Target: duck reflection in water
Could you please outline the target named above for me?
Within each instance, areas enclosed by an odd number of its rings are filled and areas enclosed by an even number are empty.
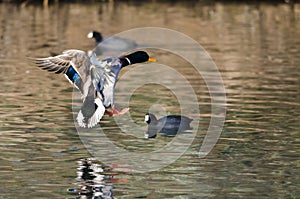
[[[148,128],[146,133],[145,134],[145,138],[154,138],[156,137],[158,132],[159,132],[163,135],[168,136],[175,136],[176,134],[183,133],[187,131],[192,129],[190,125],[193,119],[191,119],[185,116],[177,115],[170,115],[157,119],[155,115],[150,113],[146,113],[145,115],[145,119],[144,121],[148,124]]]
[[[77,194],[78,196],[69,199],[114,199],[113,194],[112,189],[113,191],[114,185],[108,182],[113,178],[113,176],[103,174],[108,171],[110,170],[108,169],[104,169],[92,159],[83,159],[79,161],[78,162],[78,166],[77,177],[76,179],[77,183],[80,187],[79,189],[75,188],[69,188],[68,192],[73,194]]]

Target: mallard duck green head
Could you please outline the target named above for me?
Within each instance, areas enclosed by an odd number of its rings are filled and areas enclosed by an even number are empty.
[[[131,64],[147,62],[147,61],[152,62],[156,62],[156,59],[155,58],[151,58],[148,54],[147,52],[143,51],[138,51],[134,52],[130,54],[124,56],[124,58],[129,62],[129,66]]]

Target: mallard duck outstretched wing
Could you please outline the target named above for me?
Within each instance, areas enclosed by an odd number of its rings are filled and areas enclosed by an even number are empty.
[[[77,69],[81,68],[81,67],[88,62],[85,60],[89,60],[89,58],[85,52],[80,50],[66,50],[61,54],[56,56],[43,58],[29,58],[42,69],[47,71],[56,73],[57,74],[62,73],[66,73],[67,69],[71,66],[75,67]]]
[[[65,74],[66,78],[83,93],[83,86],[82,82],[86,82],[89,74],[91,64],[90,59],[90,58],[84,51],[78,50],[66,50],[61,54],[56,56],[43,58],[30,58],[37,66],[44,70],[58,74],[62,73]]]

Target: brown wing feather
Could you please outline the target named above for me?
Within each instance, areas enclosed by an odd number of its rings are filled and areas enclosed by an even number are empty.
[[[42,58],[32,58],[33,62],[39,67],[44,70],[46,70],[50,72],[53,72],[57,74],[61,73],[65,73],[70,65],[71,65],[70,62],[72,57],[71,56],[67,56],[63,54],[54,57]]]
[[[88,60],[88,57],[84,51],[78,50],[65,50],[61,55],[53,56],[55,57],[39,58],[31,58],[36,65],[42,69],[45,70],[59,74],[60,73],[65,73],[69,67],[73,64],[73,67],[77,68],[82,66],[85,60]]]

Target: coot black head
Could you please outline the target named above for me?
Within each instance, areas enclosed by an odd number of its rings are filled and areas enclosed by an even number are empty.
[[[147,113],[146,112],[144,121],[148,124],[152,123],[150,122],[152,121],[156,122],[157,121],[156,117],[152,114],[151,113]]]
[[[101,33],[96,31],[91,31],[93,32],[88,33],[87,37],[90,38],[94,38],[97,43],[98,43],[102,42],[103,38]]]

